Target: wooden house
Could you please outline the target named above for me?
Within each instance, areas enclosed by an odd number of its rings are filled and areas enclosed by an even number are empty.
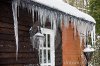
[[[66,3],[65,3],[61,0],[0,0],[0,66],[85,66],[87,61],[84,55],[83,50],[85,47],[86,46],[87,34],[91,34],[92,42],[92,46],[95,42],[95,20],[90,16],[89,15],[82,12]],[[40,29],[41,33],[44,35],[44,42],[40,44],[38,44],[38,40],[34,40],[34,36]],[[38,26],[41,28],[38,30],[37,26]]]

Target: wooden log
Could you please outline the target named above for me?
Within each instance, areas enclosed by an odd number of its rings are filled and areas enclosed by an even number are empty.
[[[4,28],[0,28],[0,34],[5,34],[10,35],[14,35],[14,29]],[[29,35],[29,31],[25,31],[27,30],[23,31],[25,30],[19,30],[18,32],[19,36],[24,36],[28,37]]]
[[[11,53],[16,52],[16,48],[11,48],[13,49],[9,48],[2,48],[0,49],[0,53],[3,52],[7,52]],[[19,49],[19,53],[23,52],[30,53],[28,52],[33,52],[33,49],[32,48],[28,49],[30,48],[26,49]]]
[[[15,36],[14,35],[4,34],[0,34],[0,40],[4,40],[15,41]],[[30,37],[20,36],[19,37],[19,41],[26,41],[24,42],[29,41],[30,41]]]
[[[14,24],[7,23],[3,22],[0,22],[0,27],[2,28],[6,28],[14,30]],[[31,27],[20,25],[18,25],[18,30],[27,31],[29,31],[29,28]]]
[[[0,59],[0,64],[34,64],[38,63],[38,59],[36,58],[26,58],[28,59],[24,58],[18,58],[17,62],[16,59],[17,58],[7,58],[3,59]]]
[[[35,55],[33,55],[37,53],[33,51],[34,52],[29,53],[31,52],[27,53],[23,52],[25,53],[18,53],[18,58],[35,58]],[[0,59],[7,58],[16,58],[16,53],[0,53]]]

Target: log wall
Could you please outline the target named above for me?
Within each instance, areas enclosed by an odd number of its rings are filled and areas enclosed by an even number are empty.
[[[31,14],[28,13],[26,9],[20,9],[19,14],[20,14],[18,18],[19,24],[18,23],[19,27],[18,29],[19,31],[19,50],[18,59],[16,62],[16,46],[15,42],[14,29],[13,15],[11,14],[13,14],[12,11],[11,3],[9,3],[6,1],[1,0],[0,3],[0,66],[23,66],[29,64],[38,64],[38,52],[37,50],[33,50],[30,40],[29,30],[32,24],[32,19]]]

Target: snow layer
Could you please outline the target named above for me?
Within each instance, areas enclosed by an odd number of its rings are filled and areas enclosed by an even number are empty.
[[[95,51],[94,48],[91,48],[91,45],[87,45],[87,47],[82,51],[87,52],[91,52]]]
[[[79,18],[86,19],[84,20],[90,21],[94,23],[96,23],[96,20],[95,22],[94,18],[87,14],[80,11],[76,8],[66,3],[62,0],[31,0],[33,1],[47,6],[52,7],[50,8],[56,9],[60,11],[65,12],[67,14],[69,14],[75,16]]]

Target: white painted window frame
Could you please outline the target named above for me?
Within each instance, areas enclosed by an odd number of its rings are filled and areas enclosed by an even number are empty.
[[[40,62],[40,65],[43,66],[55,66],[55,46],[54,41],[55,35],[55,31],[50,29],[45,28],[41,28],[41,30],[42,34],[46,34],[46,38],[48,37],[47,36],[48,33],[50,36],[50,48],[47,47],[48,45],[48,43],[47,39],[46,39],[46,47],[45,47],[43,47],[43,44],[41,48],[39,45],[39,53],[40,55],[40,48],[42,51],[42,56],[43,60],[42,58],[42,63]],[[50,50],[51,62],[52,63],[48,63],[48,58],[47,59],[48,55],[47,53],[49,52],[47,50]],[[46,61],[47,63],[44,63],[44,56],[43,52],[44,54],[44,49],[46,49],[46,58],[47,60]],[[40,56],[39,55],[39,60],[40,60]]]

